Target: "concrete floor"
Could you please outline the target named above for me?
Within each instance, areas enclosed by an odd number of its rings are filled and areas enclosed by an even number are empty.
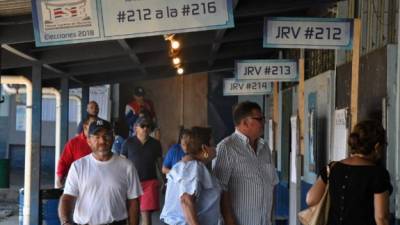
[[[0,220],[0,225],[17,225],[19,222],[19,216],[17,215],[13,215],[13,216],[5,218]],[[153,219],[153,225],[163,225],[163,224],[159,219],[159,217],[160,213],[158,212],[156,213],[154,213],[152,217]]]

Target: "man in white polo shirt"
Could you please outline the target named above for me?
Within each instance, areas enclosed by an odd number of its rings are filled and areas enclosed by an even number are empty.
[[[92,150],[92,153],[74,162],[71,167],[68,174],[63,195],[60,200],[59,211],[59,217],[61,221],[61,225],[85,224],[92,225],[138,225],[139,221],[139,203],[138,198],[142,192],[136,169],[130,161],[112,153],[111,148],[113,141],[113,135],[112,128],[109,122],[98,119],[90,124],[89,131],[88,143]]]

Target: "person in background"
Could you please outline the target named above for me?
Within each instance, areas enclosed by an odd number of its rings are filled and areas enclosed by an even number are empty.
[[[135,128],[135,136],[129,138],[123,143],[122,150],[122,155],[131,160],[138,171],[139,177],[143,191],[143,194],[140,198],[141,221],[143,225],[151,225],[152,223],[151,216],[153,212],[159,210],[159,192],[160,182],[157,173],[162,173],[156,170],[161,170],[161,162],[162,152],[161,145],[159,141],[149,136],[151,124],[151,119],[144,117],[139,117],[136,121],[134,126]]]
[[[386,145],[386,133],[380,122],[371,120],[367,120],[357,123],[348,138],[348,142],[350,149],[350,156],[345,159],[330,164],[329,184],[330,204],[328,219],[328,225],[389,225],[389,196],[392,190],[389,173],[384,167],[375,164],[380,160]],[[318,178],[307,194],[306,201],[309,206],[316,205],[321,199],[326,187],[328,180],[326,168],[322,169]]]
[[[59,217],[62,225],[82,224],[101,225],[99,224],[116,225],[139,225],[139,203],[138,198],[142,193],[137,172],[133,164],[128,160],[112,153],[111,148],[113,141],[113,133],[111,125],[107,121],[101,120],[96,120],[90,124],[89,131],[88,143],[92,151],[92,153],[78,160],[73,163],[67,178],[65,188],[63,194],[60,199],[59,210]]]
[[[186,154],[188,145],[190,138],[190,130],[186,129],[182,129],[180,134],[179,143],[176,144],[171,147],[168,151],[163,162],[162,171],[162,173],[167,174],[174,165],[181,160],[184,155]]]
[[[92,100],[87,105],[87,110],[86,108],[87,114],[86,118],[98,119],[99,109],[98,103],[97,102]],[[77,128],[77,134],[80,134],[83,130],[83,121],[80,121]]]
[[[264,127],[265,119],[260,107],[257,103],[245,101],[238,104],[233,111],[233,116],[235,127],[235,132],[230,136],[222,140],[217,146],[217,156],[213,164],[213,172],[222,184],[223,191],[221,199],[221,209],[225,225],[272,225],[273,194],[275,185],[278,184],[278,178],[276,170],[272,162],[271,152],[267,144],[261,137]]]
[[[73,138],[67,142],[61,155],[57,165],[56,178],[56,188],[60,188],[64,187],[64,183],[71,165],[75,161],[91,153],[92,151],[90,147],[87,142],[88,132],[90,123],[96,120],[92,117],[87,117],[83,122],[83,131]]]
[[[211,128],[193,127],[191,130],[191,135],[187,150],[187,154],[170,171],[167,175],[168,180],[164,207],[161,214],[160,219],[167,224],[172,225],[180,224],[197,225],[217,225],[220,218],[220,200],[221,188],[217,179],[213,177],[204,164],[213,158],[216,154],[209,155],[210,149]]]
[[[146,116],[151,119],[152,129],[156,122],[157,122],[156,115],[152,101],[149,100],[144,97],[146,93],[143,87],[136,87],[134,90],[133,100],[126,105],[125,112],[125,118],[129,128],[129,136],[134,136],[135,134],[135,130],[134,126],[136,121],[140,116],[141,111],[142,113],[146,113],[145,117]]]
[[[115,122],[114,125],[114,136],[115,138],[112,147],[112,152],[115,154],[120,155],[122,151],[122,146],[125,140],[125,139],[122,135],[122,130],[121,123],[117,122]]]

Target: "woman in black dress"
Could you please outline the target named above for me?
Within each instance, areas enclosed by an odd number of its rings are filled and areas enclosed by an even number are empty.
[[[331,199],[328,220],[328,225],[389,225],[389,198],[392,188],[388,171],[377,163],[382,157],[386,142],[386,136],[385,131],[379,122],[369,120],[358,123],[354,128],[349,137],[348,143],[350,148],[350,156],[347,158],[330,165],[331,166],[329,178],[329,192]],[[306,201],[309,206],[317,204],[323,195],[327,181],[327,172],[325,167],[321,172],[316,182],[309,191],[307,195]]]

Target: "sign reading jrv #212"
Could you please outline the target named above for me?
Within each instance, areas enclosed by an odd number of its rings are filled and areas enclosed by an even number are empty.
[[[234,27],[232,0],[115,0],[33,0],[32,7],[36,46],[57,45],[84,42],[147,36],[226,28]]]
[[[270,94],[272,91],[272,84],[270,81],[264,80],[238,80],[234,78],[227,78],[229,79],[224,79],[224,87],[223,92],[224,96],[248,95],[263,95]]]
[[[303,48],[326,49],[352,49],[353,31],[353,19],[331,18],[302,18],[274,17],[266,17],[264,23],[264,35],[263,46],[266,48]]]
[[[235,74],[237,79],[242,80],[240,79],[247,80],[254,80],[261,79],[271,81],[298,81],[298,70],[297,61],[293,60],[237,60],[235,67]]]

